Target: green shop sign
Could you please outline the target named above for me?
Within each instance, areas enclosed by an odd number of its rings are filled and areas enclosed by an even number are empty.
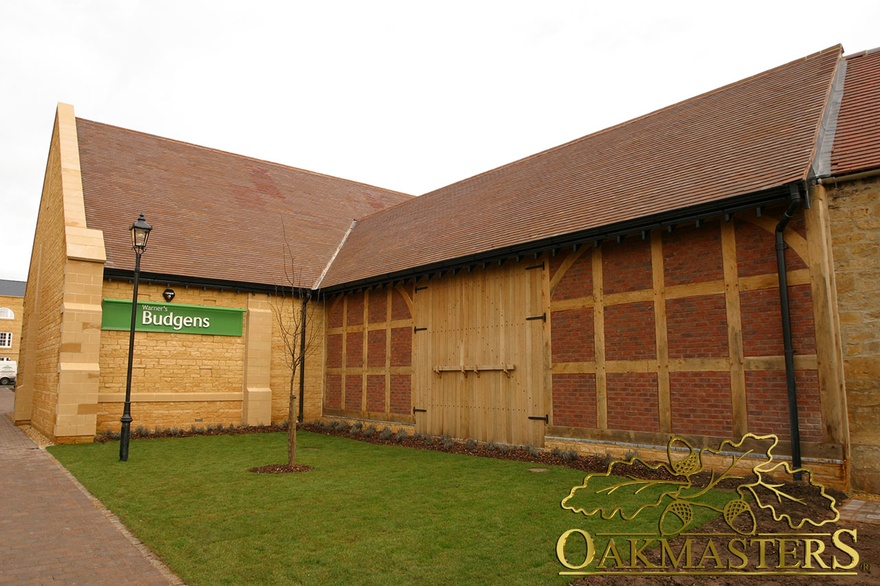
[[[161,302],[138,302],[135,323],[135,331],[142,331],[184,334],[199,334],[233,336],[242,336],[242,316],[245,309],[165,303]],[[110,330],[129,331],[131,322],[131,301],[112,299],[103,299],[102,330]]]

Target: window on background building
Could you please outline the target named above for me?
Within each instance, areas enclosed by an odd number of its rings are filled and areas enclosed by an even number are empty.
[[[12,332],[0,332],[0,348],[12,348]]]
[[[0,319],[14,319],[14,313],[10,308],[4,307],[0,307]]]

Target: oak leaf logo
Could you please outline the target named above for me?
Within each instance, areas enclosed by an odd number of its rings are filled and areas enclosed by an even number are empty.
[[[826,493],[823,485],[813,482],[811,473],[805,469],[794,470],[787,461],[777,459],[773,452],[780,441],[775,435],[745,434],[739,441],[723,440],[717,449],[696,448],[683,438],[672,437],[667,444],[667,462],[649,463],[636,458],[612,461],[604,473],[591,473],[562,500],[562,508],[591,517],[597,515],[605,521],[618,516],[627,522],[648,511],[659,512],[658,529],[662,536],[675,536],[689,528],[695,519],[694,509],[702,507],[719,513],[731,529],[740,534],[753,535],[757,528],[754,506],[770,511],[775,521],[785,522],[793,529],[800,529],[806,524],[818,526],[838,521],[839,517],[835,499]],[[710,472],[705,470],[703,460],[707,454],[728,464]],[[723,493],[715,492],[712,499],[706,498],[710,491],[735,484],[735,490]],[[749,477],[737,476],[734,471],[748,469],[743,463],[752,464]],[[798,475],[806,475],[807,481],[793,484],[787,481]],[[815,518],[816,502],[821,503],[822,518]]]

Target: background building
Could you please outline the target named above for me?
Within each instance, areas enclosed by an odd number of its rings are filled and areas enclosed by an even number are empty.
[[[24,297],[26,282],[6,280],[0,279],[0,360],[7,361],[18,361]]]

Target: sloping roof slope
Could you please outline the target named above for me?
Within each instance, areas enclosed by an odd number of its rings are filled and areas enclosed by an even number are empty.
[[[237,282],[287,286],[284,256],[285,239],[291,247],[296,286],[312,287],[328,265],[355,219],[413,198],[405,194],[85,120],[77,118],[77,127],[87,224],[104,232],[108,268],[133,270],[134,258],[130,245],[129,225],[142,213],[154,228],[141,267],[144,272]]]
[[[832,151],[831,166],[832,175],[848,174],[868,169],[880,168],[880,107],[880,48],[875,50],[848,56],[846,60],[846,75],[843,94]]]
[[[817,134],[842,48],[837,46],[733,84],[432,192],[359,221],[323,282],[327,286],[340,285],[540,240],[744,195],[806,179],[814,154]]]
[[[26,288],[26,282],[0,279],[0,296],[13,297],[24,297]]]

